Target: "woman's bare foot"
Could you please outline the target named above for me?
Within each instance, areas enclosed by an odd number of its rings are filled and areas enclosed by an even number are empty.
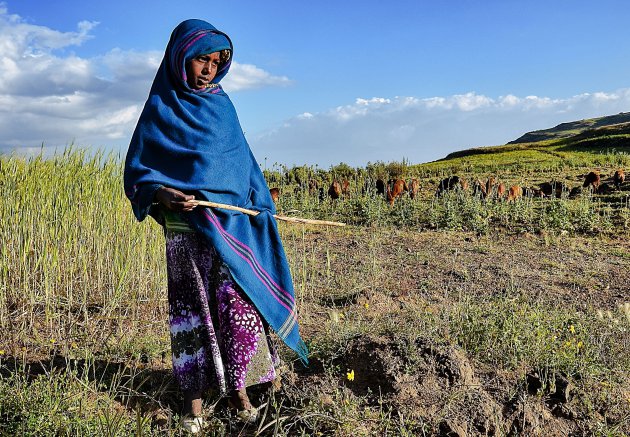
[[[230,402],[232,407],[240,410],[249,410],[253,407],[251,403],[245,389],[235,390],[231,392],[230,398]]]
[[[183,415],[186,415],[196,417],[202,416],[202,401],[200,392],[192,391],[184,391],[184,396]]]
[[[228,400],[228,405],[232,408],[236,410],[237,417],[242,421],[246,423],[255,423],[258,417],[258,411],[251,403],[244,388],[242,389],[232,391]]]

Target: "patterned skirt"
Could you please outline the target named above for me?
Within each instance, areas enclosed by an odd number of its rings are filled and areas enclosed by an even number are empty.
[[[270,339],[267,325],[246,295],[236,283],[211,244],[197,233],[166,231],[169,315],[173,369],[174,375],[182,390],[200,392],[213,389],[224,395],[230,391],[274,380],[276,376],[275,368],[280,360]]]

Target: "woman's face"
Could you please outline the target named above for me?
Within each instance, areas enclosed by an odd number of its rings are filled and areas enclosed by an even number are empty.
[[[212,81],[215,77],[220,63],[220,52],[215,52],[213,53],[200,55],[190,60],[186,66],[187,82],[190,88],[197,90],[206,88]]]

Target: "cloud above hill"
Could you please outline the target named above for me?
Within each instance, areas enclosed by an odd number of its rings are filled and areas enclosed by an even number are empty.
[[[563,99],[533,96],[520,97],[509,95],[493,98],[472,92],[460,95],[427,98],[407,97],[386,98],[382,97],[358,98],[354,103],[337,107],[318,113],[307,112],[296,116],[273,129],[258,134],[249,139],[259,160],[268,158],[268,162],[279,162],[287,164],[317,164],[324,167],[342,162],[352,165],[364,165],[368,162],[400,160],[405,158],[415,163],[439,159],[451,152],[471,147],[503,144],[516,138],[528,131],[552,127],[562,122],[613,114],[630,110],[630,89],[621,89],[613,92],[586,93]]]
[[[62,147],[74,141],[80,145],[107,146],[117,139],[126,139],[130,137],[163,54],[159,51],[142,52],[115,48],[101,55],[87,58],[74,55],[71,50],[94,37],[91,33],[98,23],[86,21],[78,22],[76,31],[64,32],[28,23],[19,16],[9,14],[6,5],[0,4],[0,149],[34,147],[43,143],[52,147]],[[229,76],[223,83],[226,90],[233,92],[265,86],[286,86],[292,82],[286,77],[274,75],[254,65],[234,63]]]

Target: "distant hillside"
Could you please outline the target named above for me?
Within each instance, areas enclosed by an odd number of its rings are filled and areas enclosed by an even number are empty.
[[[549,129],[540,130],[529,132],[515,140],[507,144],[531,143],[549,140],[566,138],[574,136],[584,132],[584,131],[617,124],[630,122],[630,112],[624,112],[614,115],[563,123]]]
[[[605,152],[614,149],[630,154],[630,112],[626,112],[615,115],[564,123],[560,124],[553,128],[529,132],[505,145],[472,148],[458,151],[449,154],[436,162],[443,162],[458,158],[464,158],[479,155],[493,155],[497,153],[535,151],[544,149],[545,154],[560,147],[565,151],[572,151]]]
[[[508,172],[518,169],[529,169],[533,171],[547,170],[566,166],[586,168],[595,167],[630,167],[630,111],[615,115],[564,123],[550,129],[530,132],[511,142],[504,145],[472,148],[451,153],[444,158],[436,161],[415,166],[417,171],[427,171],[441,173],[446,173],[464,169],[474,172]]]

